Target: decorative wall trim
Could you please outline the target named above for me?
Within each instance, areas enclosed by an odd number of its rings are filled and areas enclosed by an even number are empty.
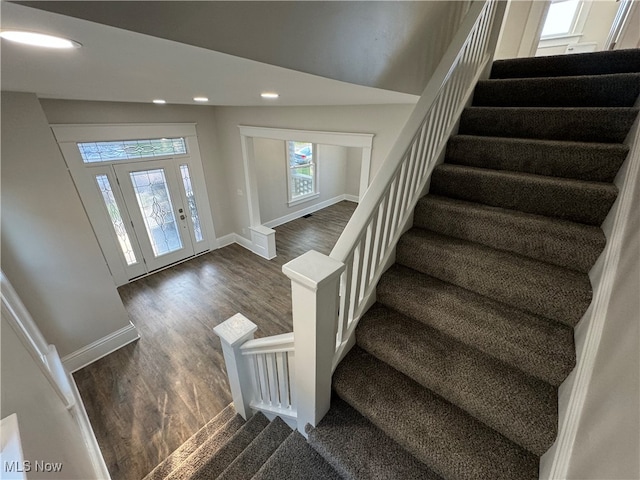
[[[105,356],[126,345],[140,338],[137,330],[131,322],[130,324],[68,355],[62,358],[62,362],[67,371],[73,373]]]
[[[319,210],[323,209],[347,199],[345,194],[343,194],[313,205],[308,207],[270,221],[264,223],[264,227],[273,228],[297,219],[305,215],[313,213]]]
[[[265,138],[286,141],[300,141],[346,147],[355,147],[362,148],[362,153],[359,194],[361,198],[369,185],[370,168],[374,134],[362,133],[331,132],[274,128],[239,125],[245,180],[246,195],[249,215],[249,226],[265,225],[272,228],[273,221],[268,223],[263,223],[261,219],[254,151],[254,138]]]

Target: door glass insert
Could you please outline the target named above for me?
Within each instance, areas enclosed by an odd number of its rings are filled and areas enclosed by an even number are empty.
[[[107,175],[96,175],[96,181],[109,215],[113,227],[118,239],[119,244],[128,266],[138,263],[131,244],[129,236],[126,230],[108,178]]]
[[[183,245],[179,232],[163,168],[143,171],[131,172],[130,177],[140,210],[153,251],[156,257],[181,249]]]
[[[126,160],[173,155],[183,155],[187,154],[186,144],[184,138],[163,138],[159,139],[147,139],[99,142],[89,142],[77,143],[78,148],[84,163],[89,163]]]
[[[203,240],[200,222],[195,197],[192,186],[188,165],[181,165],[180,170],[186,195],[189,211],[193,226],[196,242],[199,242]]]

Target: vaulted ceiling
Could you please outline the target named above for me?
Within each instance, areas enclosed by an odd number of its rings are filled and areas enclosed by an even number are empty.
[[[211,105],[267,105],[259,96],[260,91],[274,90],[280,93],[279,105],[314,105],[414,103],[446,45],[433,39],[459,22],[468,9],[469,2],[305,1],[42,1],[11,2],[2,1],[2,29],[20,28],[61,35],[84,44],[81,49],[62,52],[43,51],[2,41],[2,90],[35,91],[40,97],[122,101],[149,101],[153,98],[163,98],[171,103],[192,103],[193,96],[207,96]]]

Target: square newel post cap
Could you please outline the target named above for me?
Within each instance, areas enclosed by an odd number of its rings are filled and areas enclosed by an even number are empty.
[[[313,250],[311,250],[282,266],[282,272],[292,280],[308,288],[315,290],[319,288],[325,283],[330,281],[341,274],[345,267],[344,263]]]
[[[257,325],[252,322],[242,314],[238,313],[214,328],[214,332],[220,337],[222,342],[233,347],[252,338],[257,329]]]

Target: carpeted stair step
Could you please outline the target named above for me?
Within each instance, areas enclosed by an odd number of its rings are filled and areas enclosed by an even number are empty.
[[[317,427],[309,430],[309,444],[320,453],[345,480],[399,480],[403,479],[420,480],[443,480],[439,476],[429,469],[378,428],[339,398],[335,398],[328,413]]]
[[[334,389],[338,395],[419,460],[446,479],[467,480],[529,480],[538,478],[538,457],[517,445],[452,404],[444,400],[419,384],[356,346],[349,353],[336,369],[333,379]]]
[[[574,340],[572,328],[551,320],[528,313],[470,291],[425,275],[412,269],[396,264],[384,273],[377,287],[376,297],[379,302],[405,315],[442,332],[458,341],[477,349],[550,384],[557,386],[568,376],[575,364]]]
[[[476,86],[473,99],[473,106],[504,107],[632,107],[640,93],[640,73],[623,73],[606,75],[563,77],[549,77],[518,79],[493,79],[480,81]]]
[[[361,320],[356,331],[357,344],[366,351],[481,421],[506,437],[537,455],[541,455],[553,444],[557,431],[557,398],[556,389],[550,385],[439,332],[378,303],[369,310]]]
[[[482,204],[597,226],[601,226],[617,196],[617,188],[612,184],[558,178],[522,173],[495,170],[457,165],[441,164],[434,169],[431,180],[430,193],[434,194]]]
[[[249,479],[256,473],[275,451],[287,438],[293,431],[281,418],[277,417],[265,428],[257,436],[227,468],[217,477],[217,480],[238,480]]]
[[[640,71],[640,49],[630,49],[626,50],[617,50],[571,55],[560,55],[502,60],[494,61],[491,72],[491,78],[522,78],[556,76],[595,75],[635,72]]]
[[[187,458],[183,464],[166,477],[167,480],[202,480],[215,478],[223,472],[233,461],[256,437],[269,423],[266,417],[259,412],[249,419],[240,429],[221,446],[213,448],[209,440],[204,443],[192,454]]]
[[[469,107],[464,110],[460,119],[459,134],[498,137],[507,137],[586,142],[623,143],[638,113],[638,109],[629,107],[595,108],[499,107]]]
[[[589,306],[593,294],[588,275],[510,253],[497,250],[463,240],[445,236],[414,227],[402,236],[397,246],[396,262],[429,275],[523,310],[555,320],[570,326],[575,326]]]
[[[207,442],[211,451],[215,452],[242,427],[245,422],[240,415],[237,414],[233,404],[228,404],[219,414],[206,424],[185,442],[168,457],[151,471],[143,480],[162,480],[179,467],[202,445]]]
[[[311,447],[300,433],[294,430],[277,449],[260,469],[252,478],[256,480],[273,480],[294,479],[317,480],[341,480],[340,475],[324,460],[322,456]]]
[[[598,182],[612,182],[625,159],[630,148],[623,144],[576,142],[462,135],[455,135],[450,138],[447,146],[445,163],[498,170],[518,171],[532,174]]]
[[[600,228],[553,218],[453,199],[434,195],[427,195],[419,200],[414,211],[414,226],[488,246],[496,249],[508,251],[556,265],[587,273],[604,248],[606,238]]]

